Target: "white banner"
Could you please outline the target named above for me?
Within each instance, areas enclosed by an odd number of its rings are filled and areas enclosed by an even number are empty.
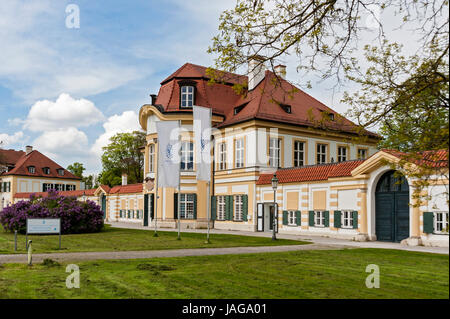
[[[197,106],[193,106],[194,129],[195,151],[196,155],[197,173],[197,180],[207,181],[211,181],[211,112],[211,108],[201,107]]]
[[[179,121],[160,121],[156,123],[158,139],[158,187],[172,187],[179,188],[180,161],[180,155],[179,157],[180,145],[179,137],[180,131],[180,125]]]

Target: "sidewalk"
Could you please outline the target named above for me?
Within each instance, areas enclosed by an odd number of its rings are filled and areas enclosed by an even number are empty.
[[[319,236],[310,236],[290,234],[277,234],[277,237],[283,239],[288,239],[304,241],[310,241],[316,244],[321,245],[342,247],[343,246],[357,248],[369,248],[392,249],[420,252],[444,254],[449,254],[449,248],[447,247],[410,246],[406,246],[399,243],[373,241],[359,242],[342,239],[338,239]],[[257,232],[239,231],[223,230],[211,229],[210,234],[225,234],[260,237],[271,237],[273,234],[266,232]],[[139,224],[115,222],[107,222],[113,227],[121,228],[138,229],[154,231],[154,228],[145,227]],[[207,229],[182,229],[182,232],[207,233]],[[164,228],[160,228],[159,231],[169,231],[176,232],[178,229]]]
[[[328,250],[348,248],[349,247],[333,245],[333,246],[311,244],[309,245],[266,246],[252,247],[211,248],[182,249],[143,251],[130,251],[108,252],[88,252],[66,253],[57,253],[33,254],[33,263],[38,263],[47,258],[59,261],[76,261],[99,260],[138,259],[164,257],[206,256],[213,255],[240,254],[278,252],[306,250]],[[27,263],[27,254],[17,254],[15,255],[0,255],[0,264],[5,263]]]

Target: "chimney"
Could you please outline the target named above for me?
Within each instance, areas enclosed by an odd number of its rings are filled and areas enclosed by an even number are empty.
[[[255,55],[248,58],[248,91],[252,90],[263,80],[265,76],[265,72],[264,57],[257,55]]]
[[[128,185],[127,184],[127,175],[128,174],[124,173],[122,175],[122,186]]]
[[[284,79],[286,79],[286,67],[287,66],[279,64],[281,65],[279,65],[275,66],[274,70],[276,75],[281,78]]]
[[[156,100],[157,96],[156,94],[150,94],[151,100],[151,105],[155,105]]]
[[[25,150],[26,148],[26,155],[30,154],[33,150],[33,147],[31,146],[26,146]]]

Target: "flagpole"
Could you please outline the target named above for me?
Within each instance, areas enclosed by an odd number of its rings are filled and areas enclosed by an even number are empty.
[[[207,183],[207,236],[206,243],[209,244],[210,242],[210,229],[211,209],[211,201],[210,190],[211,176],[211,172],[210,170],[209,179]],[[212,121],[212,108],[209,109],[210,113],[210,117],[211,123]],[[211,146],[211,132],[209,132],[210,136],[209,138],[210,142],[210,148]],[[211,147],[210,150],[209,159],[211,159]],[[209,165],[209,169],[211,170],[211,165]],[[212,123],[211,124],[210,126],[212,127]]]
[[[159,175],[158,167],[159,161],[159,144],[156,146],[157,142],[155,143],[156,160],[156,165],[153,166],[156,167],[156,172],[155,177],[156,181],[155,186],[155,194],[154,198],[155,198],[154,206],[155,214],[154,213],[155,224],[154,237],[158,237],[157,230],[157,218],[158,198],[158,177],[160,177],[156,175]],[[158,148],[158,150],[156,150],[156,148],[157,146]]]
[[[181,202],[180,204],[181,195],[180,197],[181,189],[181,168],[180,166],[178,177],[178,194],[177,207],[178,227],[178,235],[177,240],[181,240],[181,235],[180,233],[181,231],[180,206]],[[181,143],[180,145],[181,139],[181,135],[180,137],[181,131],[181,122],[179,119],[179,128],[178,137],[179,147],[178,151],[179,159],[179,165],[181,165]]]

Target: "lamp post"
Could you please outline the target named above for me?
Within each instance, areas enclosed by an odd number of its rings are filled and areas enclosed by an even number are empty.
[[[273,229],[272,240],[277,240],[276,235],[276,225],[278,217],[278,213],[276,201],[276,192],[278,185],[279,180],[278,179],[275,172],[271,181],[273,190],[274,192],[274,207],[273,205],[274,210],[273,215]]]

